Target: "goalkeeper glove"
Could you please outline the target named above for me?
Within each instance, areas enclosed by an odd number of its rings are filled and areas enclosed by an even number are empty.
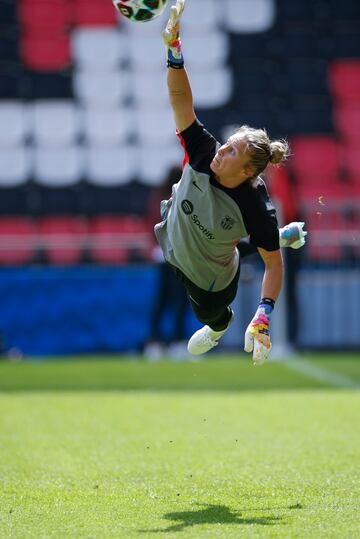
[[[177,0],[175,5],[171,6],[170,16],[165,29],[162,34],[163,40],[167,50],[167,66],[177,69],[183,68],[184,64],[181,47],[181,40],[179,36],[179,24],[181,16],[185,7],[185,0]]]
[[[290,247],[294,249],[298,249],[305,245],[307,232],[303,229],[306,223],[303,222],[292,222],[279,229],[280,247]]]
[[[254,365],[260,365],[264,363],[268,357],[271,349],[270,335],[269,330],[271,313],[272,313],[274,306],[274,301],[267,298],[263,298],[260,303],[256,312],[252,320],[248,326],[245,335],[245,341],[244,350],[249,353],[253,352],[253,361]]]

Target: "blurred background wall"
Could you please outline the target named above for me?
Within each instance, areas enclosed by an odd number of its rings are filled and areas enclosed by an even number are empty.
[[[136,24],[120,19],[109,0],[0,0],[0,332],[5,352],[16,349],[29,355],[140,351],[149,337],[152,306],[156,298],[159,267],[154,258],[153,220],[149,206],[153,192],[163,184],[170,168],[181,164],[182,152],[177,140],[166,92],[164,51],[160,35],[167,15],[150,23]],[[309,235],[305,250],[285,254],[288,270],[286,315],[282,320],[288,340],[297,348],[360,348],[360,283],[360,3],[356,0],[257,0],[188,0],[182,23],[183,50],[191,79],[198,117],[219,140],[225,139],[234,127],[245,123],[266,128],[271,136],[288,138],[293,154],[286,167],[268,175],[269,189],[285,222],[300,218],[306,222]],[[245,261],[237,306],[240,327],[246,325],[259,298],[259,260]],[[232,329],[223,346],[241,346],[242,331]],[[197,324],[188,312],[186,326],[189,334]]]

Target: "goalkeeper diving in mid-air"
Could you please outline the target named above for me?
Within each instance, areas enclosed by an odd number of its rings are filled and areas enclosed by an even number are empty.
[[[303,229],[304,223],[294,222],[279,230],[275,210],[261,175],[269,165],[276,165],[285,160],[289,152],[287,141],[270,140],[265,130],[242,126],[222,145],[204,128],[195,115],[191,88],[184,64],[179,33],[179,21],[185,6],[185,0],[177,0],[176,5],[172,6],[169,20],[162,35],[167,51],[167,79],[169,99],[173,111],[178,135],[185,150],[183,171],[180,181],[173,186],[171,198],[161,204],[161,222],[155,226],[155,233],[165,258],[185,287],[193,310],[203,327],[192,335],[188,343],[188,351],[194,355],[203,354],[215,347],[229,327],[234,315],[230,305],[236,296],[240,271],[240,258],[245,245],[259,252],[265,266],[258,309],[247,328],[245,336],[245,352],[252,352],[254,364],[262,364],[268,357],[271,347],[269,328],[271,315],[282,286],[283,274],[283,263],[280,247],[298,248],[304,245],[306,233]]]

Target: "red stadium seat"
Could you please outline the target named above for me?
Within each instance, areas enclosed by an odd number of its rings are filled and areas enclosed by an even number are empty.
[[[343,182],[341,182],[337,176],[324,178],[323,184],[311,184],[306,182],[302,183],[300,178],[296,188],[297,196],[301,203],[305,203],[311,206],[317,206],[320,211],[323,210],[322,206],[334,206],[334,202],[337,205],[340,201],[348,198],[348,192],[347,185]]]
[[[81,217],[65,217],[46,217],[39,219],[37,226],[37,230],[42,249],[46,256],[47,261],[55,265],[74,265],[80,263],[82,259],[83,250],[86,245],[87,235],[87,221]]]
[[[50,36],[60,34],[66,31],[69,24],[69,12],[68,3],[64,0],[20,0],[18,3],[18,15],[22,28],[23,33],[28,34],[39,34],[43,36]]]
[[[99,0],[73,0],[72,5],[72,24],[75,26],[118,26],[118,15],[111,1]]]
[[[121,217],[115,217],[107,216],[105,217],[97,217],[91,220],[89,226],[90,237],[91,239],[90,254],[93,261],[102,264],[123,264],[128,262],[128,248],[121,243],[120,239],[123,233],[123,223]]]
[[[343,60],[335,62],[330,65],[328,75],[330,90],[337,102],[350,104],[351,103],[360,103],[360,60]]]
[[[29,263],[33,260],[35,252],[35,242],[36,238],[34,225],[31,219],[20,217],[2,217],[0,220],[0,265],[21,265]]]
[[[341,213],[335,204],[332,209],[328,209],[328,201],[325,200],[323,206],[319,205],[314,207],[310,204],[306,204],[307,210],[304,215],[308,232],[307,247],[308,256],[312,261],[321,262],[332,262],[341,260],[342,254],[340,243],[336,243],[339,236],[339,232],[344,228]]]
[[[48,36],[34,34],[32,35],[24,36],[21,41],[21,52],[23,61],[26,67],[32,70],[42,72],[56,71],[64,69],[71,64],[70,53],[69,38],[67,34]]]
[[[90,234],[92,245],[90,251],[92,259],[96,262],[106,264],[120,264],[128,262],[132,259],[151,260],[152,245],[152,234],[146,221],[136,217],[101,216],[93,219],[90,223]]]
[[[133,249],[140,258],[148,261],[152,261],[152,255],[155,239],[152,226],[149,226],[147,219],[143,219],[139,217],[129,216],[123,218],[123,230],[125,234],[132,235],[135,240]]]
[[[311,260],[315,262],[339,262],[342,257],[342,251],[340,245],[332,245],[331,243],[336,241],[336,239],[339,235],[337,229],[332,229],[326,230],[323,228],[313,229],[309,223],[308,226],[309,233],[308,250],[308,255]],[[329,241],[330,245],[325,245],[326,241]]]
[[[345,104],[335,107],[333,113],[334,120],[334,124],[338,133],[342,139],[351,144],[360,139],[360,102],[357,104],[349,105]]]
[[[316,191],[331,190],[333,186],[337,184],[339,180],[339,176],[336,174],[325,174],[320,171],[319,173],[315,172],[309,173],[311,172],[296,173],[296,184],[299,189],[305,189],[308,187],[315,188]]]
[[[356,183],[360,182],[360,143],[354,139],[354,143],[358,143],[353,145],[343,145],[340,150],[341,166],[347,177],[356,182]]]
[[[357,194],[347,182],[338,181],[329,187],[321,190],[315,186],[304,186],[299,188],[298,194],[302,212],[309,233],[307,243],[307,251],[309,259],[316,262],[339,262],[345,257],[357,256],[360,251],[358,233],[360,221],[360,204],[359,199],[360,188]]]
[[[325,178],[333,178],[338,176],[339,172],[339,163],[337,143],[334,138],[327,136],[318,136],[299,136],[292,139],[291,144],[292,155],[290,163],[291,168],[296,177],[304,183],[319,184],[321,185],[328,180]]]
[[[348,191],[350,196],[347,198],[351,198],[355,203],[357,203],[358,210],[357,210],[359,217],[359,223],[360,225],[360,177],[357,177],[352,180],[349,184]],[[360,230],[360,226],[359,225],[359,230]]]

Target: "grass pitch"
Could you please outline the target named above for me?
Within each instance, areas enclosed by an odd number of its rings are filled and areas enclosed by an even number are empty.
[[[360,393],[360,358],[355,356],[309,357],[286,363],[272,363],[255,369],[248,360],[213,355],[209,360],[197,363],[169,363],[149,364],[132,360],[83,359],[40,363],[0,364],[0,537],[13,538],[190,538],[344,538],[360,536],[359,508],[360,502],[360,432],[359,425]]]

